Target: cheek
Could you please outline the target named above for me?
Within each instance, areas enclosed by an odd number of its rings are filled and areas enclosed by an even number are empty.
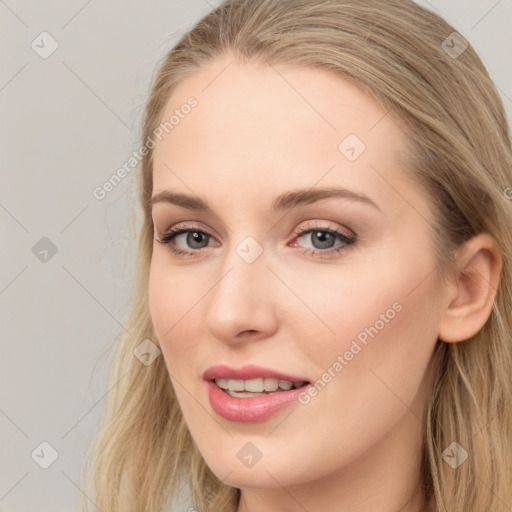
[[[322,336],[327,330],[317,317],[302,311],[295,335],[301,357],[316,373],[318,393],[297,412],[301,422],[306,422],[314,418],[314,427],[319,437],[336,438],[336,446],[317,445],[318,459],[323,461],[316,469],[321,472],[329,464],[334,468],[342,453],[349,459],[357,456],[392,429],[405,416],[409,416],[417,427],[421,424],[414,416],[421,417],[423,405],[421,401],[424,392],[425,374],[437,339],[435,317],[431,299],[437,285],[433,277],[420,276],[412,264],[396,260],[394,265],[365,274],[353,272],[343,273],[327,286],[328,300],[317,291],[307,294],[309,288],[316,290],[311,279],[303,285],[301,293],[312,301],[307,303],[335,333]]]
[[[433,267],[427,250],[421,251],[408,250],[394,257],[365,258],[366,261],[341,268],[338,274],[330,270],[330,279],[320,273],[300,282],[295,290],[298,296],[307,298],[308,311],[301,309],[301,314],[296,315],[297,323],[294,337],[300,345],[300,351],[310,368],[316,368],[316,377],[334,383],[326,386],[335,390],[338,397],[349,393],[352,398],[359,395],[359,404],[371,397],[378,397],[376,404],[387,395],[393,400],[393,394],[386,387],[404,392],[404,399],[412,400],[424,376],[436,342],[438,320],[433,297],[439,284],[431,272]]]
[[[173,370],[173,363],[182,360],[194,347],[193,339],[199,339],[194,332],[195,326],[199,325],[194,316],[200,312],[197,306],[201,297],[201,288],[194,280],[193,274],[188,273],[186,279],[180,276],[179,269],[171,269],[163,260],[162,256],[156,255],[151,263],[148,287],[148,300],[150,313],[155,333],[160,343],[168,369]],[[172,359],[168,356],[172,352]]]

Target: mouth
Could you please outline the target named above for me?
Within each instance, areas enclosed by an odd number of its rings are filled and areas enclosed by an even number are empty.
[[[304,376],[283,373],[279,370],[250,364],[237,368],[224,365],[218,365],[208,368],[203,375],[206,386],[205,390],[212,409],[220,416],[229,421],[245,423],[265,421],[286,408],[294,405],[299,401],[299,397],[311,383]]]
[[[226,420],[243,423],[263,422],[287,408],[297,404],[300,400],[301,394],[306,393],[311,384],[304,380],[295,380],[277,379],[273,377],[255,377],[248,379],[229,379],[225,377],[214,377],[205,381],[207,397],[214,412]]]
[[[279,393],[301,388],[310,384],[309,381],[299,380],[301,381],[293,381],[282,379],[278,379],[271,377],[262,377],[250,379],[235,379],[217,378],[209,379],[226,394],[232,397],[239,398],[250,398]]]

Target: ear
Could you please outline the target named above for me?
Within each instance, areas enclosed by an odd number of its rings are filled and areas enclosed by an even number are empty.
[[[465,243],[458,260],[457,273],[448,288],[447,303],[446,308],[441,313],[438,336],[440,340],[451,343],[467,340],[478,332],[484,325],[490,316],[500,277],[502,262],[495,240],[489,234],[481,233]]]

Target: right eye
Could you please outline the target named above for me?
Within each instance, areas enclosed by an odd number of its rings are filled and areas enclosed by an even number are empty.
[[[172,252],[177,255],[195,255],[202,249],[208,246],[208,242],[211,236],[211,235],[200,229],[196,226],[187,226],[181,225],[170,229],[157,239],[158,242],[168,245]],[[177,246],[177,242],[181,236],[185,245],[189,245],[190,250],[183,249]],[[206,239],[206,246],[197,247],[196,244],[202,245]]]

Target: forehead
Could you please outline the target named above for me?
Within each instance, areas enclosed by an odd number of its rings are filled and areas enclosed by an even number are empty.
[[[236,189],[242,205],[245,195],[257,194],[273,197],[284,190],[316,186],[346,186],[370,195],[378,202],[396,202],[400,192],[410,197],[418,192],[411,189],[411,183],[405,179],[402,157],[407,153],[405,136],[388,110],[372,97],[346,79],[325,70],[303,67],[240,62],[229,56],[213,62],[184,80],[174,91],[163,110],[160,121],[168,124],[154,150],[154,192],[170,188],[187,193],[193,192],[203,197],[229,185],[232,193]],[[195,103],[191,109],[185,105]]]

